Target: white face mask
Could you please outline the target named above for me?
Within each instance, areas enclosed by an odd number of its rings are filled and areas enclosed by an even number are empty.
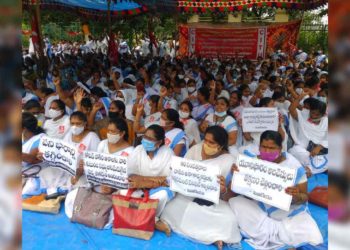
[[[116,144],[121,138],[120,134],[113,134],[107,133],[107,138],[108,142],[112,144]]]
[[[327,97],[322,96],[318,96],[317,99],[322,102],[327,103]]]
[[[300,95],[303,91],[303,89],[301,88],[297,88],[295,89],[296,93]]]
[[[180,79],[184,79],[184,75],[178,75],[179,80]]]
[[[60,116],[61,114],[62,116],[62,111],[59,110],[49,109],[48,116],[53,119],[54,119]]]
[[[180,110],[179,109],[179,114],[180,118],[185,119],[189,117],[190,115],[190,113],[188,112],[184,112]]]
[[[193,93],[196,89],[195,87],[189,87],[187,88],[189,93]]]
[[[84,131],[84,127],[75,126],[71,126],[71,131],[73,135],[79,135]]]

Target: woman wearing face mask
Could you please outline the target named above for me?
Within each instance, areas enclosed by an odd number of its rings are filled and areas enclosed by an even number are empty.
[[[197,122],[193,119],[191,114],[193,109],[192,103],[189,101],[186,101],[182,102],[179,109],[179,113],[180,121],[183,125],[185,130],[186,135],[188,138],[190,147],[194,145],[199,143],[201,141],[200,137],[200,133],[199,131]]]
[[[167,87],[162,87],[160,91],[160,99],[158,103],[158,110],[162,111],[166,109],[177,109],[177,102],[174,98],[173,95],[174,91],[172,86],[170,85],[165,86]]]
[[[285,211],[263,203],[242,196],[238,196],[230,199],[229,203],[237,219],[240,230],[248,239],[249,244],[256,249],[275,249],[299,247],[303,245],[310,244],[314,246],[321,244],[324,240],[316,223],[309,213],[307,199],[308,201],[307,188],[307,179],[305,169],[300,165],[299,161],[289,154],[282,151],[282,137],[278,132],[272,131],[265,131],[261,136],[259,148],[257,154],[248,150],[245,152],[248,156],[275,163],[285,167],[293,168],[297,170],[297,175],[294,186],[285,189],[286,193],[292,196],[292,203],[289,211]],[[239,171],[238,167],[234,164],[233,171]]]
[[[30,100],[23,106],[23,110],[32,114],[37,118],[38,122],[38,126],[42,127],[43,124],[45,120],[45,117],[43,113],[42,115],[42,108],[39,101],[35,100]]]
[[[214,113],[214,109],[212,105],[211,105],[209,101],[210,97],[211,94],[209,89],[207,87],[203,87],[199,89],[198,90],[197,98],[198,102],[198,105],[194,107],[192,114],[194,119],[200,124],[201,121],[209,114]]]
[[[168,235],[170,235],[170,230],[159,218],[167,202],[173,198],[174,194],[168,187],[167,177],[170,175],[170,166],[171,158],[173,155],[173,151],[164,145],[165,139],[165,133],[163,128],[158,125],[151,125],[145,132],[142,140],[141,145],[137,146],[133,152],[129,156],[127,165],[129,177],[129,188],[142,189],[150,189],[150,198],[160,200],[156,212],[156,229],[163,231]],[[140,189],[132,194],[135,197],[140,197],[143,193]],[[125,196],[128,190],[123,190],[119,192]]]
[[[106,154],[110,154],[118,156],[123,156],[127,157],[133,152],[134,148],[128,142],[128,129],[126,121],[120,118],[110,119],[107,129],[107,139],[100,142],[97,148],[97,152]],[[79,189],[75,189],[67,195],[65,203],[65,212],[68,218],[72,218],[73,213],[74,202]],[[100,193],[107,194],[111,194],[114,190],[106,185],[95,186],[95,191]],[[113,222],[113,211],[111,211],[109,221],[105,227],[106,228],[110,228]]]
[[[46,131],[46,134],[50,137],[59,139],[63,139],[65,135],[66,135],[70,128],[70,123],[68,114],[67,116],[65,110],[65,105],[62,101],[58,99],[59,100],[53,100],[51,103],[49,111],[49,116],[51,119],[46,120],[44,124],[43,123],[43,127]]]
[[[221,97],[216,100],[215,110],[215,114],[209,114],[201,124],[199,127],[200,131],[203,133],[207,128],[212,126],[217,125],[224,128],[227,132],[229,136],[229,149],[230,153],[235,154],[237,154],[236,142],[237,140],[237,123],[235,119],[228,113],[229,106],[229,102],[225,97]]]
[[[248,85],[246,84],[242,84],[239,89],[239,90],[242,95],[242,106],[245,107],[251,107],[250,101],[253,96],[251,95],[251,91]]]
[[[192,147],[185,156],[185,158],[198,161],[202,161],[210,166],[217,165],[220,169],[221,175],[217,177],[220,184],[220,199],[217,205],[208,201],[196,198],[196,199],[179,194],[166,206],[161,218],[170,225],[173,230],[179,234],[204,244],[217,244],[218,249],[223,249],[223,243],[234,244],[239,244],[241,237],[236,218],[233,214],[229,206],[227,201],[230,197],[228,188],[226,184],[229,182],[231,167],[235,160],[233,156],[228,153],[228,134],[221,126],[212,126],[207,129],[203,142]]]
[[[162,114],[160,120],[160,125],[165,131],[165,146],[167,146],[175,152],[173,153],[177,156],[184,156],[189,147],[188,143],[188,139],[186,135],[184,130],[183,125],[180,121],[179,113],[176,110],[172,109],[167,109],[162,112]]]
[[[195,80],[191,79],[189,79],[187,83],[187,95],[185,96],[185,100],[191,101],[191,102],[193,106],[197,106],[198,104],[197,97],[196,84]]]
[[[297,109],[298,104],[305,94],[301,94],[299,98],[294,101],[289,108],[289,111],[292,118],[290,120],[290,132],[295,144],[289,151],[292,154],[297,158],[308,171],[308,175],[315,174],[327,171],[328,167],[327,162],[328,164],[328,118],[326,114],[326,104],[314,98],[309,99],[310,109],[305,109],[301,110]]]

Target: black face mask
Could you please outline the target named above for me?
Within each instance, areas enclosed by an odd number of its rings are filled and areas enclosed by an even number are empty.
[[[109,112],[109,117],[110,119],[114,119],[119,117],[119,112]]]

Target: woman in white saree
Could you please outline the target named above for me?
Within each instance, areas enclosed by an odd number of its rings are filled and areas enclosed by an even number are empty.
[[[313,174],[315,174],[327,171],[328,167],[328,118],[326,114],[326,104],[312,97],[309,101],[310,110],[304,108],[303,110],[298,110],[297,107],[299,103],[306,94],[302,94],[291,104],[289,109],[292,119],[290,119],[290,132],[295,144],[295,145],[288,151],[300,161],[305,168]]]
[[[235,161],[234,157],[228,153],[228,135],[224,128],[217,126],[213,126],[206,129],[204,142],[194,146],[186,153],[185,158],[204,162],[210,165],[216,165],[220,167],[221,175],[218,177],[220,182],[220,201],[217,205],[207,201],[188,197],[178,194],[165,208],[161,217],[165,222],[169,224],[172,229],[179,234],[204,244],[211,244],[216,243],[219,249],[222,249],[224,243],[235,244],[239,244],[241,237],[238,227],[236,218],[232,212],[228,204],[224,199],[228,191],[226,185],[230,177],[230,170],[232,165]]]
[[[256,249],[268,249],[295,248],[303,245],[310,244],[314,246],[321,244],[324,240],[316,223],[309,213],[308,209],[307,180],[305,170],[297,160],[292,155],[282,152],[282,137],[278,132],[272,131],[265,131],[261,136],[259,150],[259,156],[246,150],[245,155],[272,162],[288,167],[297,169],[297,176],[295,182],[295,186],[289,187],[284,191],[292,196],[292,203],[289,211],[285,211],[263,203],[242,196],[238,196],[230,199],[229,203],[237,219],[242,234],[250,245]],[[240,171],[235,164],[232,171]]]

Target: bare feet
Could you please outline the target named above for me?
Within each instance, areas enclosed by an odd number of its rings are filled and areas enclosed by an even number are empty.
[[[167,225],[169,224],[167,224],[161,220],[158,220],[155,225],[155,227],[158,231],[162,231],[163,232],[169,237],[171,233],[171,230],[169,226]]]
[[[215,243],[218,249],[218,250],[222,250],[223,248],[223,241],[216,241]]]

